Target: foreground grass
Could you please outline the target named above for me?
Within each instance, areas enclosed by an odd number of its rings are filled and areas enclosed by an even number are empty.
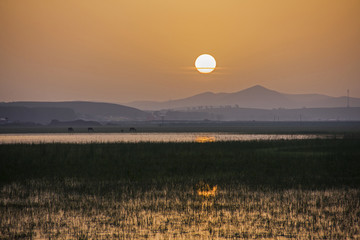
[[[306,239],[333,238],[360,238],[360,140],[348,139],[307,140],[207,143],[148,143],[126,144],[76,144],[0,145],[0,183],[0,238],[57,238],[61,239],[142,238],[178,239],[201,238],[282,238]],[[212,186],[218,185],[217,195],[208,198],[197,196],[198,182],[205,182]]]
[[[360,139],[314,139],[312,140],[291,140],[239,142],[189,143],[130,143],[56,144],[20,144],[0,145],[0,183],[42,178],[51,179],[74,178],[98,180],[128,180],[138,182],[145,186],[149,182],[161,183],[170,181],[174,182],[178,181],[185,184],[193,184],[200,180],[206,180],[213,184],[226,184],[235,182],[252,186],[264,185],[274,188],[285,188],[302,186],[304,188],[334,187],[341,186],[360,187],[360,147]]]

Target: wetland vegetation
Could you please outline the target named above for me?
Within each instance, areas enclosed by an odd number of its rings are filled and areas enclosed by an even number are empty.
[[[60,144],[0,144],[0,239],[42,238],[75,239],[140,238],[178,239],[237,238],[243,239],[254,238],[333,239],[360,238],[360,140],[355,138],[339,139],[313,139],[239,142],[177,143],[122,143]]]

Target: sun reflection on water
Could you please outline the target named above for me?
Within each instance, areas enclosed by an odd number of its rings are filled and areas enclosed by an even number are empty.
[[[215,142],[215,137],[199,136],[197,137],[196,137],[195,141],[199,143],[214,142]]]

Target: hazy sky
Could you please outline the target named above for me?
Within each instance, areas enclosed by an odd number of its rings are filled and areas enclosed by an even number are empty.
[[[185,97],[206,91],[221,92],[234,92],[258,84],[278,91],[292,93],[320,93],[335,96],[346,95],[346,90],[350,89],[350,96],[360,97],[360,0],[167,0],[73,0],[0,0],[0,101],[37,100],[41,101],[82,100],[107,101],[120,103],[136,100],[167,100]],[[215,56],[218,68],[212,74],[199,74],[194,67],[195,58],[204,52]]]

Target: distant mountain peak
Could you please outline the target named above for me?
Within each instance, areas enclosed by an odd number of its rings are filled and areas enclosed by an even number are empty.
[[[249,90],[253,90],[260,91],[258,90],[265,91],[263,90],[268,91],[274,91],[272,90],[267,88],[261,85],[255,85],[253,86],[248,88],[243,90],[244,91]]]
[[[272,90],[260,85],[254,85],[254,86],[244,89],[238,92],[235,93],[238,94],[278,94],[282,94],[278,92],[273,90]]]
[[[254,85],[254,86],[247,88],[250,89],[265,89],[269,90],[269,89],[261,85]]]
[[[273,90],[258,84],[237,92],[227,93],[221,92],[223,93],[204,92],[185,98],[162,102],[148,102],[132,103],[128,104],[133,107],[145,110],[177,109],[194,108],[201,106],[218,106],[222,107],[227,106],[236,106],[244,108],[272,109],[277,108],[301,108],[306,107],[310,108],[319,107],[341,107],[346,106],[346,97],[342,98],[336,98],[319,94],[289,94]],[[360,99],[351,98],[350,104],[355,107],[360,106]]]

